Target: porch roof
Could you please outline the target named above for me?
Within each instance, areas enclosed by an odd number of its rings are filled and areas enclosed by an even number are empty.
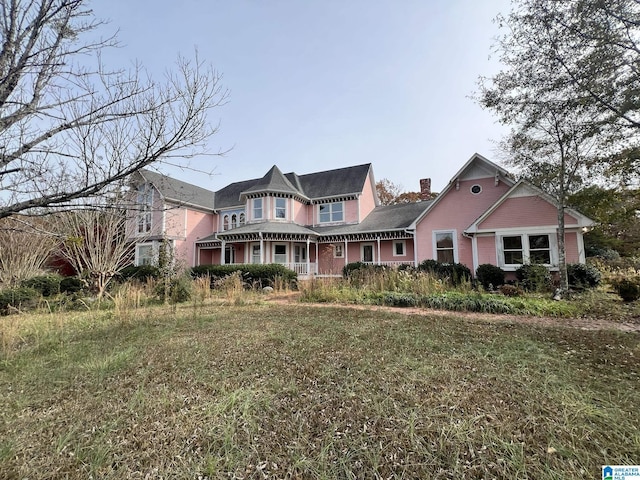
[[[317,238],[317,233],[309,228],[294,223],[284,222],[263,222],[249,224],[230,230],[218,233],[217,238],[224,241],[245,240],[258,240],[261,236],[265,239],[284,239],[289,238],[299,240],[308,238],[314,240]]]

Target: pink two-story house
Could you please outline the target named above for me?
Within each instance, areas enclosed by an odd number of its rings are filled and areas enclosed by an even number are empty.
[[[505,170],[476,153],[460,170],[434,200],[429,200],[430,181],[422,179],[420,183],[424,200],[420,202],[388,206],[379,205],[371,163],[301,175],[294,173],[283,174],[275,165],[263,177],[231,184],[217,191],[211,191],[146,170],[140,172],[132,179],[137,205],[130,227],[130,236],[136,245],[135,264],[153,263],[161,241],[169,242],[177,259],[185,266],[244,263],[281,263],[296,271],[302,277],[340,274],[345,264],[358,261],[374,264],[417,264],[426,259],[466,264],[473,272],[480,264],[491,263],[511,272],[523,263],[543,263],[552,269],[558,265],[557,234],[557,210],[552,198],[525,181],[515,182]],[[565,216],[567,262],[585,262],[582,233],[592,225],[592,221],[578,212],[567,209]]]

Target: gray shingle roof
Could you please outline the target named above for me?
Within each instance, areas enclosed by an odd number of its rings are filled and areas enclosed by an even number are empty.
[[[208,209],[213,209],[214,201],[214,192],[149,170],[144,169],[139,172],[145,181],[154,185],[166,200],[171,200],[181,204],[188,204]]]
[[[335,234],[345,234],[371,232],[377,232],[393,230],[402,230],[409,227],[429,205],[432,201],[422,201],[424,202],[410,203],[376,207],[360,224],[343,225],[320,227],[313,227],[320,235]]]
[[[298,234],[316,236],[316,232],[311,229],[294,223],[284,222],[263,222],[261,223],[247,224],[243,226],[222,232],[217,233],[219,238],[224,238],[225,235],[237,235],[252,234],[261,232],[266,233],[291,234]]]
[[[265,176],[243,192],[243,194],[248,194],[254,192],[259,192],[282,193],[298,195],[301,194],[300,190],[293,186],[289,180],[284,176],[277,166],[274,165]]]

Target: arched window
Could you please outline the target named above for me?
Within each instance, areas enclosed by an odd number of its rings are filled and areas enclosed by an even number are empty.
[[[231,228],[236,228],[237,226],[237,215],[235,214],[233,214],[231,218]]]
[[[242,212],[239,217],[240,226],[244,225],[246,221],[244,212],[243,214]]]
[[[225,231],[229,229],[229,215],[225,215],[223,218],[223,230]]]

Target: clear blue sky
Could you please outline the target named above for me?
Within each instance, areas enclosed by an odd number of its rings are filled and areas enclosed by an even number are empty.
[[[230,91],[230,102],[213,113],[212,122],[221,122],[221,132],[210,139],[210,151],[233,149],[224,157],[205,157],[192,163],[195,167],[216,173],[211,178],[186,170],[163,168],[174,177],[214,190],[235,181],[263,176],[274,163],[284,172],[306,173],[372,162],[376,179],[386,178],[408,190],[419,190],[419,178],[431,177],[434,191],[441,191],[452,175],[476,152],[496,161],[495,144],[504,130],[496,124],[494,118],[468,98],[475,88],[477,77],[497,71],[498,64],[489,58],[491,44],[498,31],[492,20],[500,12],[507,13],[510,0],[107,0],[91,4],[97,17],[110,20],[109,30],[120,29],[119,38],[124,47],[105,56],[110,65],[128,66],[137,59],[156,76],[174,64],[178,52],[191,57],[195,49],[223,75],[223,83]]]

